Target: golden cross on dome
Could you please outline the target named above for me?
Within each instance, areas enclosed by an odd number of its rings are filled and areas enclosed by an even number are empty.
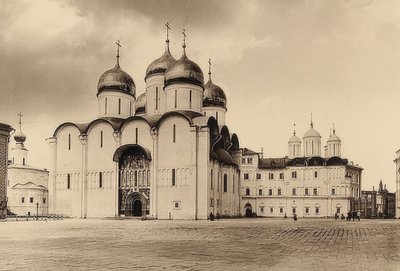
[[[212,66],[211,62],[211,58],[210,57],[208,62],[209,64],[209,70],[208,75],[209,73],[209,78],[211,81],[211,66]]]
[[[182,32],[183,36],[183,48],[186,48],[186,43],[185,45],[186,39],[186,33],[184,28]]]
[[[19,125],[21,131],[22,117],[23,115],[20,111],[19,114],[17,114],[19,117]]]
[[[167,40],[168,43],[169,39],[169,30],[171,29],[168,22],[165,24],[166,28]]]
[[[119,65],[119,61],[120,53],[119,55],[120,51],[120,48],[123,46],[120,44],[120,40],[119,39],[116,43],[117,47],[117,61]]]

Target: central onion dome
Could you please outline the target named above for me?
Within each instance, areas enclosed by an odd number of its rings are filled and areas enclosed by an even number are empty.
[[[306,131],[303,137],[303,138],[318,137],[320,138],[321,137],[320,133],[313,128],[313,123],[311,123],[310,128],[308,131]]]
[[[148,67],[146,71],[145,81],[149,76],[156,74],[163,74],[176,60],[171,54],[169,48],[169,41],[167,38],[166,42],[166,46],[164,54],[159,58],[153,61]]]
[[[98,94],[103,91],[108,90],[114,90],[126,93],[135,96],[135,85],[133,80],[131,76],[120,68],[119,63],[119,59],[118,61],[119,56],[117,56],[117,62],[114,68],[110,69],[103,73],[100,78],[98,84]]]
[[[146,113],[146,104],[147,100],[146,96],[146,92],[144,92],[138,97],[135,103],[135,114],[142,114]]]
[[[203,87],[204,82],[204,78],[203,73],[199,65],[192,61],[187,58],[185,50],[186,46],[184,42],[183,46],[183,50],[182,57],[174,62],[166,71],[165,76],[165,86],[174,83],[178,82],[195,84]]]
[[[226,108],[227,102],[226,96],[223,90],[219,86],[214,84],[211,79],[211,62],[209,61],[210,66],[209,67],[209,78],[208,82],[204,85],[205,90],[204,91],[203,107],[211,106],[220,106]]]

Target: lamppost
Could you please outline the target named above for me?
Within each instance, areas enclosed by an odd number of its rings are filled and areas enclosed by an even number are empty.
[[[39,204],[37,201],[36,205],[37,213],[37,221],[38,219],[39,213],[38,212]]]

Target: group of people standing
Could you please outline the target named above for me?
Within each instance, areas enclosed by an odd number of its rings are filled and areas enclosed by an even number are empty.
[[[343,220],[346,219],[346,221],[350,221],[353,220],[353,221],[357,219],[359,222],[361,217],[361,212],[359,211],[352,211],[354,212],[348,211],[346,218],[342,213],[340,218]],[[338,219],[339,217],[338,213],[335,213],[335,219]]]

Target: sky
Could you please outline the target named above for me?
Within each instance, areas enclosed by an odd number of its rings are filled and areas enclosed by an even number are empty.
[[[310,126],[310,115],[313,114],[314,128],[319,131],[324,145],[335,122],[336,133],[342,140],[342,156],[364,167],[362,189],[376,188],[381,178],[391,192],[395,190],[395,153],[400,147],[400,126],[396,124],[400,93],[400,2],[395,0],[337,1],[280,1],[177,1],[126,1],[0,0],[0,121],[18,127],[18,112],[23,114],[23,131],[27,137],[25,145],[29,150],[28,164],[48,169],[50,162],[50,149],[46,142],[58,125],[67,121],[86,123],[97,117],[97,82],[102,73],[115,65],[116,40],[121,40],[121,67],[133,77],[137,88],[137,96],[145,91],[144,77],[147,66],[163,54],[165,42],[165,22],[170,24],[171,53],[177,58],[181,56],[182,29],[186,30],[187,56],[200,65],[205,75],[208,71],[208,58],[212,59],[212,81],[223,88],[227,96],[226,122],[231,132],[238,133],[240,145],[257,151],[264,150],[264,157],[281,157],[287,155],[287,143],[292,134],[294,122],[300,139]]]

